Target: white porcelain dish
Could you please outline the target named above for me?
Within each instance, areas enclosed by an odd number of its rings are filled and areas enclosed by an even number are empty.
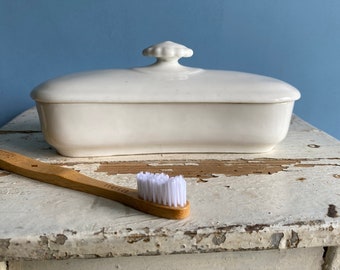
[[[178,63],[179,58],[192,56],[193,52],[185,46],[171,42],[164,42],[145,49],[142,54],[157,57],[156,63],[150,66],[125,70],[107,70],[79,73],[50,80],[33,89],[31,96],[36,102],[42,129],[46,141],[57,149],[60,154],[73,157],[98,156],[129,154],[177,152],[221,152],[248,153],[269,151],[286,137],[295,101],[301,97],[299,91],[289,84],[273,78],[241,72],[202,69],[183,66]]]

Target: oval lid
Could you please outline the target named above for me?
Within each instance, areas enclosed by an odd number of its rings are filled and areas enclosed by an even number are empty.
[[[31,97],[38,102],[59,103],[99,102],[104,103],[163,103],[176,102],[251,103],[275,103],[293,101],[300,98],[300,93],[296,88],[282,81],[269,77],[247,73],[233,71],[207,70],[183,66],[177,62],[182,57],[189,57],[193,54],[192,50],[182,45],[167,41],[147,48],[142,52],[146,56],[152,56],[157,58],[156,62],[149,66],[130,69],[118,69],[95,71],[78,73],[49,80],[36,87],[31,93]]]

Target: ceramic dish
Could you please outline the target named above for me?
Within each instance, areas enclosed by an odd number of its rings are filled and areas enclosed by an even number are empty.
[[[183,66],[178,63],[180,57],[189,57],[193,54],[192,50],[182,45],[167,41],[150,47],[143,51],[144,55],[157,57],[157,61],[151,66],[123,70],[115,69],[79,73],[50,80],[33,89],[31,96],[36,102],[42,129],[46,141],[57,149],[60,154],[73,157],[98,156],[129,154],[179,152],[261,152],[268,151],[285,138],[288,130],[295,100],[300,98],[300,92],[289,84],[273,78],[252,74],[232,71],[208,70]]]

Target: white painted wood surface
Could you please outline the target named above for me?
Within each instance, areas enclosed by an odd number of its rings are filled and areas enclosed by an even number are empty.
[[[316,248],[320,258],[320,251],[324,246],[340,246],[340,219],[337,213],[340,202],[340,142],[296,117],[293,118],[288,137],[271,152],[263,154],[176,154],[121,156],[98,158],[69,158],[58,155],[44,140],[40,130],[35,109],[30,109],[0,129],[0,148],[21,153],[45,162],[63,164],[95,178],[114,183],[135,188],[134,174],[126,172],[114,175],[102,168],[106,164],[113,164],[119,161],[146,163],[150,168],[159,167],[173,169],[175,165],[200,169],[200,164],[208,160],[216,161],[209,177],[187,177],[188,197],[192,206],[191,217],[180,221],[166,220],[144,214],[115,202],[89,195],[45,184],[5,172],[0,170],[0,260],[37,260],[79,258],[105,258],[130,256],[209,253],[250,250],[282,250],[294,248]],[[226,174],[215,172],[219,160],[223,166],[235,168],[235,163],[240,164],[241,173],[237,172]],[[248,170],[253,165],[261,171]]]

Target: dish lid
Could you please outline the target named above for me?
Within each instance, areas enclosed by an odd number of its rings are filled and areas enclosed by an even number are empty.
[[[168,41],[143,49],[143,55],[156,57],[157,61],[150,66],[127,69],[114,69],[77,73],[49,80],[36,87],[31,93],[31,97],[38,102],[55,103],[72,103],[89,102],[112,103],[168,103],[172,102],[219,103],[275,103],[293,101],[300,98],[300,93],[296,88],[282,81],[273,78],[247,73],[233,71],[209,70],[184,66],[178,63],[179,58],[193,56],[193,51],[185,46]]]

